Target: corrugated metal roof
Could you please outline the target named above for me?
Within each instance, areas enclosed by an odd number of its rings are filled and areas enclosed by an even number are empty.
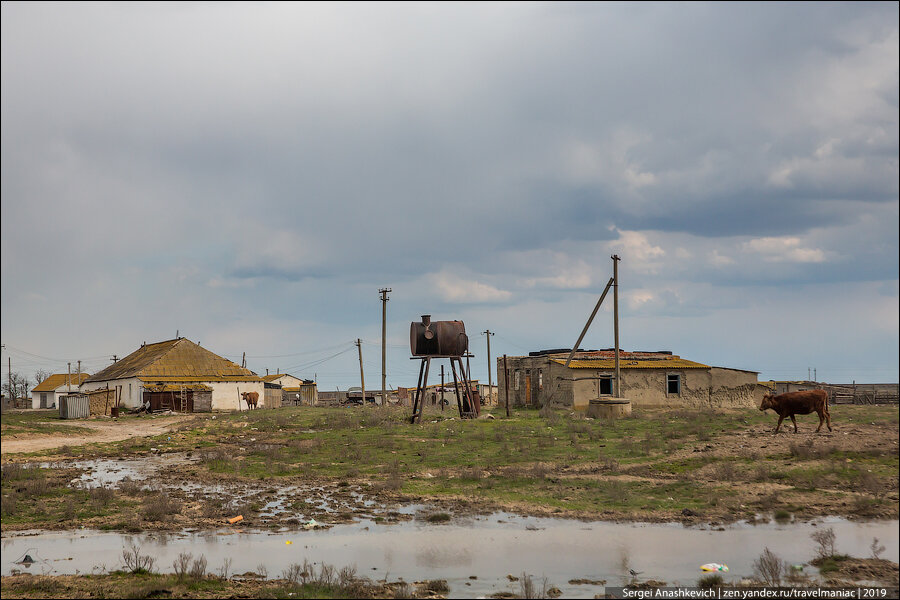
[[[52,374],[34,388],[32,392],[48,392],[56,390],[59,387],[66,384],[69,378],[73,387],[77,387],[82,382],[86,380],[91,376],[87,373],[81,373],[80,376],[76,373],[69,374],[65,373],[59,374]]]
[[[620,369],[706,369],[711,368],[707,365],[684,359],[677,356],[673,356],[665,359],[649,360],[620,359]],[[615,359],[575,359],[569,364],[569,368],[584,369],[615,369]],[[552,359],[552,361],[558,364],[565,365],[566,360],[560,359]]]
[[[260,381],[261,379],[250,371],[184,338],[177,339],[146,345],[87,379],[92,382],[136,377],[146,381]]]

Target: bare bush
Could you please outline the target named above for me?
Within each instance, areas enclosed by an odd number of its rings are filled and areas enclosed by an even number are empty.
[[[198,558],[194,559],[191,565],[189,574],[192,579],[199,580],[206,578],[207,564],[207,560],[204,555],[201,554]]]
[[[221,579],[228,580],[231,572],[232,558],[227,556],[223,561],[223,565],[219,568],[218,573]]]
[[[121,493],[131,496],[139,496],[143,491],[143,485],[141,482],[134,480],[129,477],[124,477],[118,484],[118,488]]]
[[[816,553],[817,558],[827,558],[835,555],[835,548],[836,536],[832,527],[827,529],[817,531],[811,535],[812,540],[817,544]]]
[[[256,572],[261,578],[266,579],[268,578],[268,569],[264,563],[259,563],[256,568]]]
[[[878,538],[874,537],[872,542],[870,546],[871,558],[877,560],[880,558],[880,554],[886,550],[885,546],[880,544]]]
[[[758,482],[765,482],[770,480],[771,476],[771,468],[767,463],[762,463],[757,465],[754,471],[753,479]]]
[[[530,473],[533,478],[540,480],[545,479],[550,472],[550,467],[543,463],[534,463],[530,469]]]
[[[722,481],[734,481],[738,479],[737,471],[731,462],[724,461],[718,463],[713,470],[713,475],[714,479]]]
[[[300,585],[305,583],[310,574],[311,567],[305,559],[303,566],[297,563],[293,563],[286,569],[282,573],[282,578],[294,585]]]
[[[753,564],[754,570],[754,575],[769,586],[779,586],[786,567],[786,563],[766,547],[763,552]]]
[[[546,404],[540,409],[539,414],[547,423],[548,425],[553,426],[557,424],[560,418],[559,414],[551,408],[549,404]]]
[[[142,511],[145,520],[152,521],[160,521],[171,515],[179,514],[181,509],[181,504],[166,493],[157,493],[146,497],[143,503]]]
[[[519,597],[527,599],[544,598],[549,598],[549,590],[550,586],[546,577],[542,578],[540,584],[540,588],[535,582],[532,577],[523,572],[519,580],[520,592]]]
[[[408,583],[404,582],[399,582],[393,589],[393,593],[392,597],[395,599],[404,599],[413,598],[413,591],[411,587]]]
[[[178,556],[173,562],[173,570],[176,576],[180,580],[184,580],[188,575],[192,558],[192,554],[183,552],[178,555]]]
[[[113,489],[103,486],[99,486],[95,488],[92,488],[89,492],[90,499],[96,508],[105,508],[111,503],[115,496],[115,492]]]
[[[151,573],[155,563],[155,558],[143,553],[142,548],[131,540],[127,548],[123,548],[122,554],[122,558],[124,569],[131,573]]]

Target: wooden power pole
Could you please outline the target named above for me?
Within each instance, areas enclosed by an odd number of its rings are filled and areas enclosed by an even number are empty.
[[[490,341],[490,337],[496,334],[489,331],[490,330],[486,330],[481,334],[486,336],[487,344],[487,360],[489,380],[488,395],[488,401],[490,402],[492,398],[492,368],[491,364]]]
[[[618,312],[618,262],[622,259],[617,255],[612,255],[614,271],[613,275],[614,283],[614,305],[613,309],[614,313],[614,334],[615,356],[615,394],[616,398],[621,398],[620,377],[619,321]]]
[[[358,337],[356,343],[357,347],[358,345],[360,370],[361,384],[362,401],[362,405],[365,406],[366,397],[365,394],[364,373],[363,368],[363,361],[361,347],[361,341]]]
[[[390,288],[384,288],[379,290],[381,297],[383,307],[382,316],[382,376],[381,380],[382,384],[382,406],[387,406],[386,393],[386,304],[389,299],[386,295],[392,291]]]

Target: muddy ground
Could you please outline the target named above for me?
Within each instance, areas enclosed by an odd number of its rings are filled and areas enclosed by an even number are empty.
[[[478,423],[438,420],[424,426],[407,426],[382,415],[373,424],[366,421],[378,409],[257,411],[252,415],[177,415],[84,422],[94,433],[79,440],[70,435],[32,433],[3,439],[4,511],[2,530],[91,528],[129,531],[234,528],[302,528],[312,520],[324,526],[367,518],[379,523],[485,514],[501,510],[526,515],[605,520],[669,521],[726,523],[741,519],[811,519],[827,515],[867,519],[898,518],[898,408],[833,407],[835,431],[816,434],[809,418],[799,418],[801,432],[772,434],[775,418],[752,411],[717,412],[651,411],[613,424],[529,411],[512,419]],[[41,483],[29,479],[33,471],[14,472],[13,464],[39,465],[45,460]],[[487,448],[485,455],[467,456],[472,448]],[[452,456],[439,454],[454,446],[460,450]],[[68,500],[61,490],[79,494]]]

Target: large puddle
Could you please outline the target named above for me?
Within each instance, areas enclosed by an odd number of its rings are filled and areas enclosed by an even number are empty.
[[[766,547],[791,564],[803,564],[814,557],[816,545],[809,535],[828,526],[835,530],[838,552],[863,557],[869,556],[873,537],[886,547],[881,557],[898,562],[898,520],[860,523],[830,517],[813,523],[736,524],[723,528],[685,527],[680,524],[626,524],[526,517],[500,513],[489,516],[455,520],[443,526],[414,521],[385,525],[366,520],[325,530],[264,532],[227,530],[197,533],[129,535],[91,531],[22,533],[2,539],[2,575],[24,567],[13,563],[27,553],[37,561],[27,569],[30,573],[65,574],[100,572],[122,567],[122,549],[134,541],[156,560],[157,571],[172,572],[172,562],[181,551],[205,556],[213,573],[229,558],[232,573],[255,571],[263,564],[270,577],[278,577],[289,565],[306,560],[338,566],[356,566],[359,574],[375,580],[404,580],[447,579],[451,597],[476,597],[502,591],[519,592],[518,584],[510,582],[506,574],[545,577],[569,598],[590,598],[603,591],[601,585],[568,584],[570,579],[606,580],[607,585],[621,585],[631,580],[622,565],[641,573],[637,580],[648,578],[666,581],[670,585],[693,585],[701,575],[699,565],[710,562],[726,563],[730,568],[724,579],[736,582],[753,574],[753,562]],[[815,569],[806,565],[805,572],[815,574]]]

